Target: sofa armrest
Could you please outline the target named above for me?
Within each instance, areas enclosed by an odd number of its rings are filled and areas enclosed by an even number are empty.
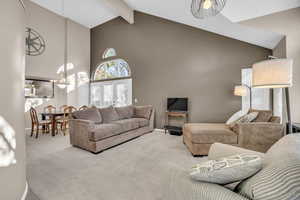
[[[89,135],[88,133],[94,128],[95,124],[95,122],[87,120],[74,119],[70,119],[69,121],[70,139],[71,144],[77,146],[84,148],[88,147],[89,139]]]
[[[265,122],[257,122],[255,123],[245,123],[237,124],[237,132],[239,136],[238,139],[238,143],[240,147],[248,148],[254,150],[265,152],[276,142],[281,138],[284,136],[284,127],[282,124]]]
[[[229,145],[225,144],[218,143],[214,143],[209,150],[208,159],[213,160],[215,160],[221,158],[238,154],[248,153],[258,155],[264,158],[265,154],[258,152],[249,150],[242,148]]]
[[[155,115],[155,110],[153,107],[149,121],[149,126],[153,131],[154,127],[154,123]]]
[[[281,118],[277,116],[272,116],[270,120],[268,121],[271,123],[275,123],[280,124],[281,122]]]

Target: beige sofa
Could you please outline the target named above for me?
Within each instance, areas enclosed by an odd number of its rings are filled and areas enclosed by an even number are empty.
[[[69,120],[70,128],[70,141],[72,145],[89,151],[94,153],[98,153],[109,148],[125,142],[132,139],[153,131],[154,123],[154,110],[152,106],[127,106],[118,108],[111,107],[100,109],[94,108],[90,108],[86,110],[74,112],[72,115],[73,119]]]
[[[219,143],[228,144],[241,147],[252,150],[261,152],[265,152],[277,141],[284,136],[284,126],[280,122],[280,118],[273,116],[271,111],[266,111],[260,110],[258,117],[254,122],[250,123],[246,123],[236,124],[232,129],[229,125],[218,123],[220,124],[212,123],[189,123],[184,125],[183,132],[183,140],[189,150],[194,156],[203,155],[207,155],[212,144],[217,142]]]

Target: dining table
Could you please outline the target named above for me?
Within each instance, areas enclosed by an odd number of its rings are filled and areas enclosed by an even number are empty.
[[[46,120],[48,117],[51,121],[51,126],[52,126],[51,130],[51,134],[54,138],[56,129],[57,118],[60,117],[64,116],[65,113],[63,112],[43,112],[41,113],[40,113],[42,117],[42,120]]]

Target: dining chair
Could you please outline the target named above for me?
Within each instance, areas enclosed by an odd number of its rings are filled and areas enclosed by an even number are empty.
[[[63,129],[62,125],[63,127],[63,116],[61,117],[57,117],[57,125],[61,125],[60,126],[61,131]],[[63,105],[59,107],[59,111],[61,112],[64,112],[64,109],[68,107],[68,105]]]
[[[88,106],[84,105],[80,107],[79,110],[80,111],[88,109]]]
[[[55,113],[56,111],[56,107],[53,106],[53,105],[49,105],[45,107],[44,110],[45,113]]]
[[[42,130],[44,134],[46,130],[47,133],[48,131],[49,133],[50,129],[51,122],[47,120],[40,121],[38,118],[37,111],[32,106],[30,109],[30,115],[32,123],[31,133],[31,137],[33,136],[35,128],[36,130],[36,138],[38,138],[39,132],[41,130]]]
[[[68,105],[63,105],[61,106],[60,107],[60,112],[64,112],[64,109],[68,107]]]
[[[45,107],[44,110],[45,113],[55,113],[57,111],[56,107],[52,105],[49,105]],[[55,128],[55,131],[58,132],[58,129],[57,124],[55,127],[51,127],[51,128]],[[54,119],[50,119],[48,120],[52,120]]]
[[[78,110],[73,106],[69,106],[65,108],[64,111],[64,115],[62,119],[58,121],[60,122],[58,123],[61,123],[61,130],[63,131],[64,135],[66,135],[66,131],[68,128],[68,122],[71,117],[71,115],[70,114]]]

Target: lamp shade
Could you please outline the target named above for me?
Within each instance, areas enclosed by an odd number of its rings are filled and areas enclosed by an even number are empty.
[[[237,96],[247,96],[247,87],[241,85],[239,86],[235,86],[234,91],[234,95]]]
[[[253,77],[252,84],[253,82],[253,87],[260,88],[282,88],[291,87],[292,85],[292,76],[293,60],[289,59],[272,59],[274,60],[269,60],[260,62],[253,65]]]

